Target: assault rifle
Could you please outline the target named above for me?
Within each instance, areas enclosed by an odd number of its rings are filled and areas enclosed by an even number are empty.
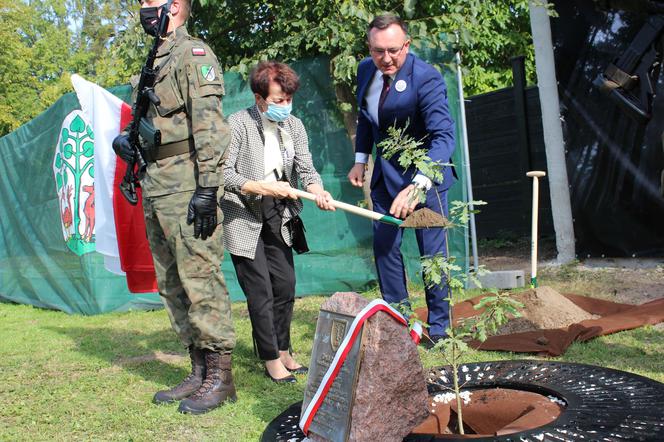
[[[145,118],[150,105],[160,106],[160,100],[154,91],[154,86],[157,70],[154,65],[159,45],[168,30],[170,6],[173,0],[168,0],[161,8],[158,30],[145,64],[142,69],[137,89],[137,96],[132,109],[132,121],[128,129],[128,140],[135,152],[135,160],[127,165],[127,170],[119,187],[123,195],[131,205],[136,205],[138,201],[136,189],[140,184],[140,179],[144,176],[147,166],[145,155],[146,150],[152,154],[161,145],[161,133]]]
[[[661,65],[662,51],[662,37],[664,33],[664,2],[660,1],[638,0],[595,0],[600,9],[617,9],[650,14],[646,22],[639,31],[627,50],[612,63],[595,79],[594,84],[629,115],[639,122],[644,123],[650,120],[652,113],[652,103],[655,92],[655,86]]]

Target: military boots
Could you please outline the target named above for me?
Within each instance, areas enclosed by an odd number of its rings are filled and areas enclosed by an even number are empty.
[[[231,367],[231,355],[208,350],[204,350],[206,363],[206,376],[202,384],[198,390],[188,398],[181,401],[178,411],[182,413],[201,414],[210,411],[228,401],[234,402],[236,399],[236,392],[232,376]]]
[[[189,351],[192,368],[191,373],[179,384],[169,390],[158,391],[155,395],[152,401],[156,404],[163,404],[170,403],[181,400],[188,397],[198,390],[202,384],[206,374],[206,367],[204,350],[195,348],[190,344]]]

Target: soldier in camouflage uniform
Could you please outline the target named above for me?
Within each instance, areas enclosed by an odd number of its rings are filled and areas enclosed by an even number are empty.
[[[147,233],[154,262],[159,291],[174,330],[183,344],[188,347],[193,370],[180,384],[169,390],[156,392],[154,403],[169,403],[180,400],[179,411],[185,413],[204,413],[236,397],[231,370],[231,353],[235,345],[229,297],[220,266],[223,255],[221,212],[218,206],[218,188],[223,192],[223,175],[217,170],[230,139],[228,127],[222,113],[223,78],[216,57],[207,45],[189,35],[184,25],[189,16],[191,0],[172,0],[168,34],[160,43],[155,64],[158,68],[154,91],[161,101],[159,106],[151,105],[147,118],[162,134],[161,146],[145,153],[148,168],[141,184]],[[166,0],[141,1],[141,22],[147,34],[156,35],[160,11]],[[127,162],[133,161],[135,154],[128,141],[127,134],[117,136],[113,143],[114,151]]]

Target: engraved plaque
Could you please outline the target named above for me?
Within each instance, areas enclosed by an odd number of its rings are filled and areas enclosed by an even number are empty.
[[[310,425],[309,432],[333,442],[344,442],[348,440],[352,407],[360,360],[363,331],[360,331],[327,395]],[[302,407],[303,411],[308,406],[333,360],[336,352],[348,332],[355,317],[320,309],[314,340],[307,382]]]

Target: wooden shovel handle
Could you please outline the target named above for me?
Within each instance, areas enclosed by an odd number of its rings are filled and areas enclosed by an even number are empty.
[[[330,204],[336,208],[363,217],[393,225],[399,226],[404,221],[387,215],[385,215],[366,209],[353,205],[339,201],[333,199]],[[300,198],[315,201],[316,197],[314,194],[297,189],[293,189],[294,193]]]

